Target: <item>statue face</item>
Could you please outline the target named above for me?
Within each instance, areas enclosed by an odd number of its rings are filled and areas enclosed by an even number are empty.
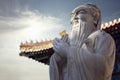
[[[93,22],[93,17],[91,13],[89,8],[83,7],[81,7],[77,12],[72,14],[72,19],[71,17],[72,21],[73,26],[74,25],[77,25],[81,22],[79,21],[89,22]]]

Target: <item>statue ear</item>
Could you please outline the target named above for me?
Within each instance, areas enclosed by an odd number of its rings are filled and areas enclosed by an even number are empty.
[[[98,18],[98,13],[96,11],[93,15],[94,19],[93,17],[94,21],[94,23],[97,24]]]

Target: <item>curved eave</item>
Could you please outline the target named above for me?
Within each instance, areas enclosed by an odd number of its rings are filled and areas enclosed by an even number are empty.
[[[49,60],[51,56],[54,52],[53,48],[48,48],[50,49],[39,50],[41,51],[36,51],[24,52],[20,52],[19,55],[22,56],[26,57],[31,58],[36,61],[41,62],[45,64],[49,64]]]
[[[101,29],[105,29],[108,28],[116,26],[115,25],[120,23],[120,18],[116,19],[112,20],[114,21],[110,21],[106,23],[101,25]]]

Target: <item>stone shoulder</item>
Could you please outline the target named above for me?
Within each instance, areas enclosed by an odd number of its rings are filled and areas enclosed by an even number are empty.
[[[108,33],[103,30],[98,30],[89,35],[99,36],[105,38],[103,37],[110,39],[114,40],[113,39],[113,37]]]

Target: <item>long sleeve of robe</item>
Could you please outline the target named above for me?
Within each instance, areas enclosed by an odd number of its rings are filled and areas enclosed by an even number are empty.
[[[84,43],[82,47],[72,46],[72,44],[69,50],[69,54],[67,54],[67,59],[63,58],[59,56],[55,56],[58,54],[53,54],[50,60],[50,80],[111,80],[111,77],[114,65],[115,55],[115,46],[113,38],[108,34],[103,31],[97,31],[92,34],[93,37],[89,37],[94,39],[91,39],[94,41],[93,46],[94,50],[95,48],[94,52],[89,51],[89,50],[85,44]],[[62,54],[61,52],[60,54]]]

